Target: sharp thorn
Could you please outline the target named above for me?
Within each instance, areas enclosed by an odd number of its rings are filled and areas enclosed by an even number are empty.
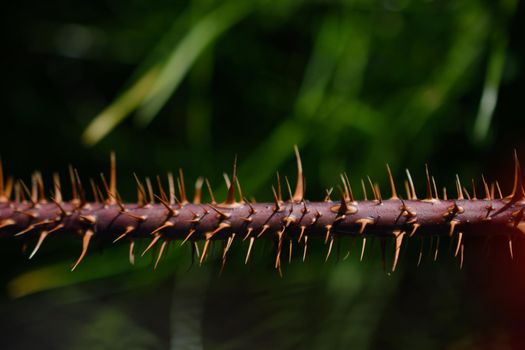
[[[388,164],[386,164],[389,180],[391,188],[391,199],[398,199],[397,191],[396,190],[394,181],[391,170]]]
[[[156,234],[152,240],[143,252],[142,251],[141,257],[143,257],[158,241],[162,236],[161,234]]]
[[[161,259],[168,241],[167,242],[166,240],[162,242],[160,249],[155,262],[154,267],[154,269],[155,271]]]
[[[395,237],[395,248],[394,259],[392,267],[392,272],[394,272],[396,268],[402,243],[405,232],[403,231],[396,231],[395,233],[394,231]]]
[[[84,234],[83,238],[83,242],[82,251],[79,257],[73,266],[71,270],[73,272],[76,268],[84,258],[87,252],[91,238],[93,237],[94,233],[92,230],[87,230]]]
[[[246,256],[245,260],[245,264],[247,264],[249,260],[251,253],[252,249],[255,239],[255,237],[250,237],[249,245]]]

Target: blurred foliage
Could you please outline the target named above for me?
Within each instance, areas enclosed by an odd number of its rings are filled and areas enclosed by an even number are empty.
[[[200,174],[209,177],[219,196],[224,195],[222,172],[231,170],[234,154],[238,154],[240,179],[246,196],[269,201],[276,170],[294,179],[293,144],[301,146],[309,200],[324,198],[324,189],[337,186],[339,173],[347,170],[355,187],[366,174],[386,185],[384,163],[389,162],[401,186],[405,166],[412,169],[418,189],[423,190],[424,163],[428,162],[439,186],[451,187],[456,171],[463,179],[479,178],[481,172],[510,188],[512,148],[524,155],[522,104],[525,78],[524,5],[516,0],[490,1],[424,1],[402,0],[362,1],[222,1],[158,2],[112,0],[83,2],[17,2],[4,5],[3,104],[1,153],[8,172],[27,179],[35,168],[43,171],[48,181],[55,170],[65,177],[68,163],[74,163],[85,180],[105,170],[110,149],[118,153],[120,194],[131,201],[135,194],[132,172],[144,177],[184,168],[189,183]],[[127,265],[127,246],[91,250],[85,262],[72,274],[68,268],[80,249],[78,241],[49,238],[35,259],[28,262],[18,242],[1,242],[3,296],[0,302],[3,348],[33,348],[37,345],[56,349],[205,348],[221,349],[266,348],[356,349],[411,348],[439,349],[522,348],[525,320],[524,286],[518,274],[524,270],[517,247],[518,262],[510,264],[500,241],[493,243],[489,262],[476,241],[467,247],[465,269],[460,273],[444,242],[439,263],[433,263],[426,252],[421,267],[415,267],[420,242],[408,242],[396,274],[382,273],[378,242],[369,244],[364,263],[359,262],[356,246],[344,261],[349,242],[342,240],[333,259],[324,264],[325,247],[320,242],[311,246],[307,264],[299,263],[299,252],[285,269],[283,280],[273,271],[271,242],[257,246],[253,263],[243,265],[245,244],[237,242],[224,274],[218,278],[219,262],[212,259],[202,267],[192,266],[190,252],[173,244],[158,270],[152,272],[152,258],[143,257],[134,268]]]

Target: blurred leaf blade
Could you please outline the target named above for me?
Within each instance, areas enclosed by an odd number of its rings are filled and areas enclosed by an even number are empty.
[[[97,143],[106,136],[119,124],[138,108],[137,121],[139,125],[145,126],[151,121],[176,89],[203,51],[222,34],[244,17],[252,8],[245,3],[227,2],[210,13],[202,17],[180,41],[168,55],[167,59],[163,58],[158,58],[156,63],[138,78],[136,82],[127,89],[91,121],[82,135],[82,139],[85,144],[91,146]]]
[[[228,2],[223,5],[198,21],[189,32],[174,49],[170,54],[160,73],[158,78],[148,95],[143,100],[137,114],[136,121],[142,126],[149,124],[177,88],[189,70],[203,51],[222,34],[243,18],[249,11],[251,7],[246,3]]]

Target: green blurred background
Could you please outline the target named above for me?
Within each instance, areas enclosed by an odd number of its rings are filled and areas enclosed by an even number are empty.
[[[471,178],[499,179],[507,192],[512,187],[512,148],[525,155],[523,104],[525,57],[525,6],[516,0],[494,1],[435,1],[395,0],[371,1],[143,1],[99,0],[69,2],[18,1],[3,5],[2,104],[0,151],[7,172],[27,180],[34,169],[41,169],[48,181],[55,170],[65,178],[68,164],[75,164],[85,181],[107,170],[110,150],[117,151],[119,188],[124,199],[135,200],[133,173],[150,177],[183,167],[190,185],[199,174],[209,178],[219,197],[224,194],[223,171],[230,172],[234,156],[238,155],[240,180],[246,195],[269,201],[276,170],[295,180],[293,145],[298,143],[303,159],[309,200],[321,200],[325,188],[337,186],[339,173],[347,170],[356,189],[360,178],[369,174],[387,190],[385,163],[389,163],[401,187],[405,166],[411,169],[419,192],[424,190],[424,163],[428,163],[439,185],[452,189],[456,171],[467,185]],[[320,242],[311,246],[307,262],[301,264],[298,251],[280,279],[272,267],[272,244],[256,243],[252,264],[244,265],[245,244],[237,242],[222,277],[218,277],[220,262],[212,259],[202,267],[192,265],[190,251],[173,245],[157,270],[152,270],[153,257],[145,256],[134,268],[127,263],[127,246],[92,247],[85,262],[73,273],[68,270],[80,251],[80,241],[49,238],[35,258],[29,262],[18,241],[1,242],[0,344],[2,348],[103,349],[269,349],[524,349],[525,314],[522,243],[515,243],[516,261],[511,263],[503,242],[466,242],[465,265],[461,272],[445,241],[437,264],[431,261],[428,241],[421,267],[415,267],[420,243],[414,240],[404,247],[397,273],[390,275],[382,271],[378,242],[370,244],[363,262],[358,262],[359,243],[344,261],[350,242],[341,240],[332,259],[324,263],[325,248]],[[392,243],[386,258],[392,260]]]

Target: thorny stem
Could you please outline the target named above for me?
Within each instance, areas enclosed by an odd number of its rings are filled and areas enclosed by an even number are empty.
[[[47,235],[79,235],[83,237],[83,249],[73,269],[81,262],[87,251],[91,240],[106,242],[131,241],[130,260],[134,259],[133,247],[135,239],[150,239],[150,244],[144,253],[157,244],[161,245],[157,259],[158,264],[167,241],[177,240],[194,248],[196,241],[205,241],[203,252],[198,252],[201,263],[205,260],[209,241],[223,240],[223,266],[234,237],[250,241],[246,262],[256,239],[272,238],[276,241],[276,267],[280,272],[283,241],[287,250],[296,240],[303,250],[300,255],[305,256],[309,237],[321,237],[328,248],[327,260],[335,237],[363,237],[363,249],[367,237],[394,238],[395,244],[393,271],[396,266],[403,238],[456,236],[455,255],[462,254],[465,239],[472,236],[503,236],[508,238],[510,253],[513,257],[512,240],[525,235],[525,194],[522,184],[520,166],[516,155],[514,188],[510,196],[499,199],[484,181],[485,195],[483,199],[464,199],[462,186],[457,179],[458,199],[439,199],[435,185],[431,186],[427,169],[427,193],[425,199],[417,199],[410,176],[405,201],[397,192],[389,169],[392,198],[382,200],[378,186],[372,186],[373,200],[355,201],[347,175],[341,176],[344,189],[340,201],[332,201],[329,195],[322,202],[310,202],[304,199],[304,185],[300,158],[297,151],[298,177],[295,192],[286,203],[275,193],[275,203],[249,203],[243,198],[236,202],[234,189],[240,189],[235,169],[229,186],[227,200],[222,203],[201,204],[202,178],[198,182],[196,194],[192,204],[187,201],[182,172],[178,180],[181,201],[174,200],[173,180],[169,181],[169,202],[158,180],[160,196],[154,195],[151,184],[147,186],[150,202],[146,202],[144,186],[138,181],[139,203],[122,203],[116,189],[115,162],[112,154],[110,185],[104,184],[107,199],[101,200],[102,194],[95,184],[93,188],[95,202],[88,202],[79,195],[83,192],[79,176],[72,176],[74,198],[63,202],[57,177],[54,178],[54,194],[50,201],[43,197],[43,185],[40,175],[33,177],[33,194],[29,200],[25,199],[22,182],[3,181],[3,173],[0,166],[0,237],[13,237],[24,239],[36,237],[37,243],[30,257],[34,256]],[[13,201],[11,193],[14,187],[15,197]],[[153,203],[155,196],[161,203]]]

